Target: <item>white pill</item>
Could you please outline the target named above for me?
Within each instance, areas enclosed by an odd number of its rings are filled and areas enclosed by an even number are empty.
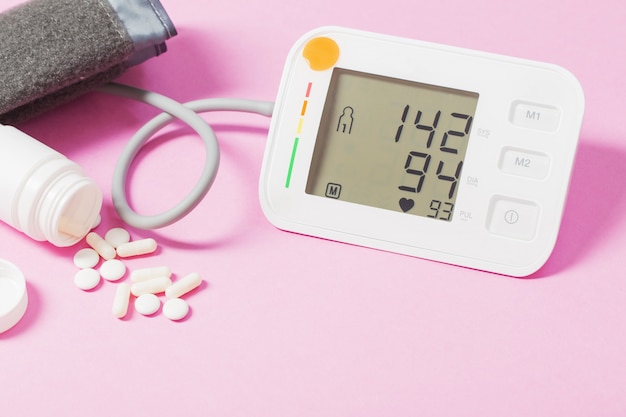
[[[117,248],[117,254],[121,257],[127,257],[138,256],[148,254],[155,252],[157,245],[156,241],[151,238],[144,239],[135,241],[122,244]]]
[[[99,235],[95,232],[90,232],[86,238],[87,243],[103,258],[106,260],[109,260],[115,258],[116,254],[115,248],[113,247],[107,242]]]
[[[89,227],[88,227],[81,223],[76,222],[69,218],[62,216],[59,221],[59,231],[68,235],[80,238],[84,237],[89,231]]]
[[[168,287],[172,285],[172,280],[168,277],[158,277],[149,280],[136,283],[132,284],[131,290],[132,294],[138,297],[145,294],[155,294],[164,292]]]
[[[167,298],[179,298],[184,295],[201,285],[202,279],[198,273],[191,273],[178,281],[174,283],[166,289],[165,294]]]
[[[84,269],[89,268],[93,268],[97,265],[100,260],[100,255],[94,250],[90,248],[85,248],[78,251],[74,256],[73,261],[75,265],[79,268]]]
[[[166,301],[163,307],[163,314],[169,319],[175,321],[181,320],[186,317],[189,311],[189,307],[186,301],[178,298],[173,298]]]
[[[154,314],[159,310],[161,303],[159,299],[156,295],[152,294],[143,294],[135,300],[135,308],[140,314],[148,316]]]
[[[126,268],[125,264],[121,261],[117,259],[113,259],[104,262],[100,268],[100,275],[108,281],[117,281],[121,279],[126,273]]]
[[[91,268],[85,268],[77,272],[74,277],[74,282],[76,286],[82,290],[88,291],[94,289],[99,285],[101,278],[99,272]]]
[[[112,311],[113,315],[119,318],[123,318],[127,314],[130,301],[130,293],[131,295],[130,286],[126,283],[122,283],[117,286],[113,304]]]
[[[122,244],[130,242],[130,235],[128,231],[122,228],[113,228],[106,233],[104,238],[112,247],[116,248]]]
[[[160,267],[155,267],[139,269],[132,271],[130,275],[131,282],[139,282],[144,281],[155,278],[162,277],[171,277],[172,273],[171,268],[164,266]]]

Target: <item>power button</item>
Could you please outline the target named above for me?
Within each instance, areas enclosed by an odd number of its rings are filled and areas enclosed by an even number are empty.
[[[539,208],[534,202],[525,201],[498,196],[493,198],[491,204],[489,212],[489,217],[487,226],[489,231],[494,234],[524,240],[531,240],[535,237],[539,216]]]

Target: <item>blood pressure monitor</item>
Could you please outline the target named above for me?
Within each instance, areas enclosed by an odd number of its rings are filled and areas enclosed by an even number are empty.
[[[260,199],[264,213],[275,226],[285,230],[513,276],[527,276],[538,270],[550,256],[557,238],[584,111],[584,95],[576,78],[558,66],[469,50],[339,28],[320,28],[304,36],[295,44],[288,57],[277,98],[261,174]]]

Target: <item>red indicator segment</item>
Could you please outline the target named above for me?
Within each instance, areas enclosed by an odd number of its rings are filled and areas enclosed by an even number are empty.
[[[310,97],[310,95],[312,87],[312,83],[309,83],[307,88],[306,95],[305,97],[308,98]]]

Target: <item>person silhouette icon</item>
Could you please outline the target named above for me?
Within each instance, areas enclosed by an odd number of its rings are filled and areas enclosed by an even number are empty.
[[[337,132],[351,134],[352,127],[354,122],[354,108],[348,106],[343,109],[343,112],[339,119],[337,127]]]

